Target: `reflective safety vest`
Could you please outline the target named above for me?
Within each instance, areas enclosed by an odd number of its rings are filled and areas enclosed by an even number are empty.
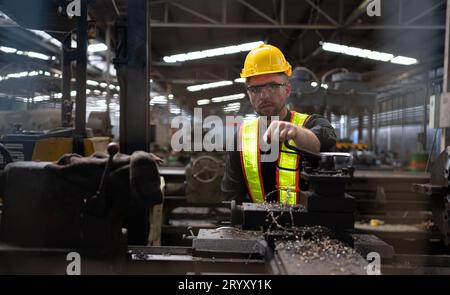
[[[241,126],[240,132],[241,146],[240,152],[242,168],[247,185],[248,191],[252,201],[259,203],[266,201],[266,194],[262,179],[260,155],[259,130],[259,117],[250,121],[244,122]],[[300,156],[289,149],[283,143],[280,148],[276,171],[276,186],[279,203],[293,205],[298,203],[300,188]],[[291,118],[290,122],[302,127],[309,115],[291,111]],[[290,140],[290,144],[295,146],[294,140]]]

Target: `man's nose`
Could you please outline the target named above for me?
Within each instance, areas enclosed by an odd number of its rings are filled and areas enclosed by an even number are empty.
[[[269,88],[268,87],[264,87],[260,89],[260,95],[265,96],[270,96],[271,92]]]
[[[259,99],[262,101],[267,100],[271,98],[271,93],[267,89],[263,88],[258,94]]]

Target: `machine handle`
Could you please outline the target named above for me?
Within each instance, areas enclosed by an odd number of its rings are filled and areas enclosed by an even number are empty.
[[[301,149],[290,144],[288,140],[287,139],[284,143],[284,145],[288,148],[292,150],[303,157],[307,158],[311,158],[319,160],[321,159],[321,154],[313,152],[303,149]]]
[[[100,184],[96,193],[95,197],[99,197],[102,193],[105,181],[106,178],[112,165],[112,163],[114,155],[118,153],[120,148],[118,144],[113,142],[112,142],[108,144],[107,149],[107,150],[109,157],[104,169],[101,179]]]

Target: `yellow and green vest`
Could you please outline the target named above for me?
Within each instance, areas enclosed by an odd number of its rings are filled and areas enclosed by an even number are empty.
[[[258,203],[264,202],[266,194],[262,179],[260,155],[259,136],[259,117],[250,121],[244,122],[241,126],[240,132],[241,146],[240,152],[242,168],[251,200]],[[283,204],[293,205],[297,204],[299,200],[300,184],[300,171],[299,167],[300,163],[300,156],[287,148],[283,143],[280,148],[283,152],[279,152],[276,173],[276,186],[278,197],[278,201]],[[291,111],[291,118],[290,122],[302,127],[309,115]],[[295,146],[294,140],[290,140],[290,144]]]

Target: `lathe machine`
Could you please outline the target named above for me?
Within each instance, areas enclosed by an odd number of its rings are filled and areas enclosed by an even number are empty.
[[[0,176],[0,194],[3,199],[0,251],[0,274],[65,274],[70,261],[68,254],[75,252],[81,256],[81,274],[172,274],[211,273],[320,274],[364,274],[378,271],[368,266],[367,254],[375,252],[384,260],[392,259],[394,253],[393,248],[374,236],[358,235],[353,232],[355,203],[353,198],[345,192],[345,186],[352,178],[351,155],[339,153],[314,154],[290,148],[301,154],[304,161],[301,177],[305,188],[302,192],[301,203],[294,206],[274,203],[243,203],[229,202],[231,215],[228,222],[215,229],[200,229],[196,235],[187,228],[183,239],[192,241],[190,248],[173,245],[157,246],[139,246],[127,245],[127,231],[123,225],[124,210],[131,202],[147,208],[162,202],[157,164],[157,159],[150,154],[137,152],[130,156],[119,154],[117,145],[112,144],[108,148],[109,155],[96,154],[92,157],[82,158],[76,155],[64,156],[58,163],[42,162],[10,162]]]

